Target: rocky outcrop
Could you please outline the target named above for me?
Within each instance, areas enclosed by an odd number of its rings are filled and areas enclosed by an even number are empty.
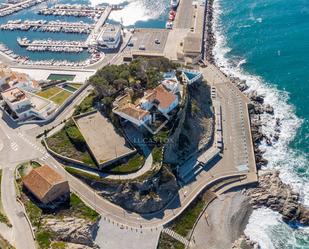
[[[149,176],[146,180],[133,180],[129,182],[123,182],[119,181],[112,182],[96,181],[87,179],[81,176],[77,176],[87,184],[96,190],[98,194],[109,200],[115,204],[120,206],[127,210],[139,213],[149,213],[157,211],[161,209],[176,195],[179,188],[177,181],[173,173],[164,166],[163,166],[159,172],[153,176]]]
[[[96,248],[93,239],[93,234],[97,227],[97,223],[93,223],[88,221],[84,219],[78,218],[65,217],[62,220],[49,218],[44,220],[43,222],[46,229],[53,232],[55,235],[54,240],[58,241],[62,241],[81,245],[78,247],[74,248],[83,248],[82,245],[88,246],[92,248]]]
[[[206,55],[206,60],[212,63],[214,63],[215,62],[213,53],[213,49],[215,45],[216,42],[214,33],[213,28],[213,4],[214,0],[209,0],[205,2],[207,3],[206,15],[206,51],[205,57]]]
[[[275,211],[279,212],[282,216],[283,220],[287,222],[298,222],[304,225],[309,225],[309,209],[305,209],[307,208],[299,202],[299,194],[293,191],[290,185],[284,184],[279,177],[279,172],[275,170],[268,172],[264,172],[259,178],[259,187],[246,190],[246,194],[250,197],[250,202],[253,206],[253,208],[256,208],[264,206],[270,208]]]
[[[247,236],[243,235],[239,238],[239,239],[235,241],[232,247],[232,249],[260,249],[260,245],[259,247],[258,243],[251,241]]]

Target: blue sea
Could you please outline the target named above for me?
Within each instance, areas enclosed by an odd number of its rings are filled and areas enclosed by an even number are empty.
[[[300,192],[304,204],[309,206],[309,88],[309,0],[240,0],[236,1],[224,0],[215,0],[215,34],[218,41],[215,48],[215,57],[217,62],[226,73],[236,76],[247,81],[250,87],[249,91],[255,90],[265,96],[265,104],[271,104],[275,109],[275,115],[262,115],[263,131],[269,136],[275,133],[276,117],[281,119],[281,128],[279,141],[271,146],[262,143],[261,148],[266,150],[265,157],[269,160],[269,164],[266,168],[276,168],[280,170],[280,175],[283,181],[292,185],[294,189]],[[251,217],[245,232],[251,239],[259,242],[263,249],[277,248],[282,249],[309,249],[309,229],[302,227],[296,229],[282,222],[280,215],[268,209],[260,209],[255,211]]]

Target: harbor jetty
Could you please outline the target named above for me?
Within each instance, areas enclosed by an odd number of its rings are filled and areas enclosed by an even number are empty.
[[[26,38],[17,38],[17,41],[20,46],[25,47],[26,47],[27,51],[37,51],[41,52],[45,51],[54,52],[79,53],[86,49],[87,47],[83,41],[73,41],[53,40],[49,39],[45,40],[34,40],[32,41]]]
[[[16,30],[27,31],[32,30],[30,31],[51,32],[57,32],[72,33],[89,34],[95,28],[94,24],[90,24],[82,22],[83,21],[77,22],[63,22],[58,20],[54,21],[50,21],[48,22],[44,20],[26,20],[22,22],[21,20],[12,20],[14,21],[9,21],[5,24],[0,25],[0,30],[7,30],[12,31]]]
[[[19,1],[15,3],[4,3],[0,4],[0,17],[7,16],[20,11],[31,7],[46,1],[47,0],[26,0],[24,1]]]

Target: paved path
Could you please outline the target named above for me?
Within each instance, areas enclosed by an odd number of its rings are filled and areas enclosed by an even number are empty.
[[[177,240],[186,246],[188,246],[189,242],[188,240],[174,231],[168,228],[165,228],[161,231],[169,235],[173,238]]]
[[[14,241],[16,248],[31,249],[35,248],[35,243],[32,234],[31,229],[27,220],[24,213],[24,210],[20,204],[16,200],[16,194],[15,185],[13,184],[14,180],[14,167],[3,168],[1,188],[2,190],[2,202],[4,210],[6,214],[11,222],[13,226],[13,232],[14,230],[12,241]]]

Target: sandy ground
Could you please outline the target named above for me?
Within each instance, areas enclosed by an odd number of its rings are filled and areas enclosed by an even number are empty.
[[[199,221],[193,234],[194,249],[226,249],[231,248],[234,241],[241,236],[248,222],[249,217],[252,212],[252,208],[249,203],[247,198],[239,192],[230,192],[220,196],[211,203]]]

